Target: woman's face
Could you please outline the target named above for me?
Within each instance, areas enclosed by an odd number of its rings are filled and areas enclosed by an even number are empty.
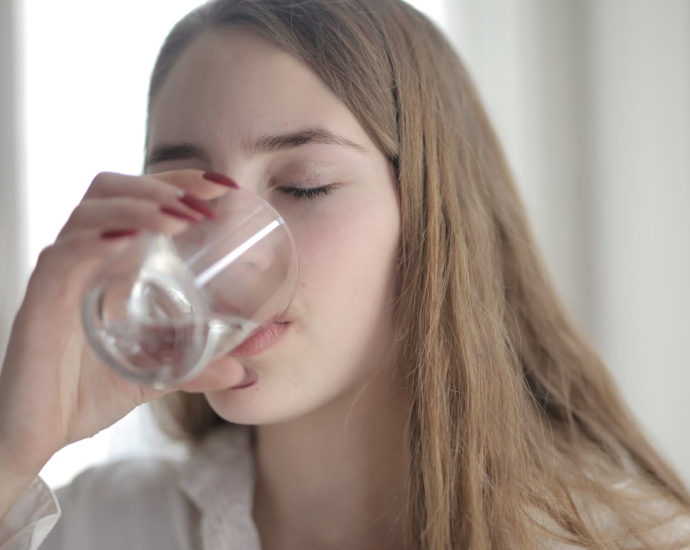
[[[289,322],[279,339],[263,352],[244,358],[223,359],[208,368],[230,368],[228,363],[238,361],[250,372],[258,374],[258,382],[251,387],[207,392],[206,397],[216,412],[228,421],[249,424],[276,423],[301,416],[337,401],[348,403],[386,361],[392,345],[392,308],[396,293],[396,262],[401,229],[394,171],[352,114],[309,67],[249,30],[232,28],[207,32],[198,37],[176,62],[153,103],[150,123],[148,172],[190,168],[223,173],[270,202],[286,220],[295,238],[300,267],[300,281],[294,300],[282,320]],[[180,149],[168,159],[157,163],[155,151],[179,144],[192,144],[196,150]],[[296,191],[332,185],[329,193]],[[296,139],[268,139],[297,133],[304,134]],[[251,147],[260,139],[272,147]]]

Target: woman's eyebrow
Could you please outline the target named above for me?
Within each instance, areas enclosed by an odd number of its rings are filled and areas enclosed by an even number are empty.
[[[150,154],[146,157],[144,169],[146,170],[151,165],[165,161],[178,160],[188,160],[190,159],[199,160],[206,165],[210,165],[211,161],[210,156],[204,149],[191,143],[182,142],[174,144],[165,144],[155,147]]]
[[[336,145],[353,149],[365,155],[371,154],[369,149],[346,138],[338,135],[323,127],[310,127],[283,134],[263,135],[252,141],[244,142],[243,147],[246,156],[250,159],[259,155],[282,151],[313,144],[319,144]],[[182,160],[200,160],[204,165],[211,166],[211,159],[209,153],[203,148],[192,143],[180,142],[181,143],[163,144],[155,147],[147,157],[144,165],[145,171],[151,165],[165,161]]]
[[[354,142],[344,137],[338,135],[323,127],[310,127],[283,134],[271,135],[263,135],[252,141],[244,143],[244,149],[246,156],[250,159],[258,155],[296,148],[302,146],[312,144],[318,144],[337,145],[353,149],[363,154],[370,154],[369,150],[365,147]]]

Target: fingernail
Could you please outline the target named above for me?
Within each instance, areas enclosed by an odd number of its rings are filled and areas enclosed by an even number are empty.
[[[187,221],[197,223],[201,220],[199,220],[186,213],[180,211],[174,208],[167,206],[161,206],[160,210],[164,213],[171,216]]]
[[[195,197],[185,194],[183,197],[179,198],[180,202],[200,213],[206,217],[210,219],[215,219],[215,213],[209,206],[199,199]]]
[[[101,233],[101,238],[106,239],[114,239],[135,236],[140,232],[137,230],[110,230]]]
[[[218,184],[237,189],[239,189],[238,184],[228,177],[222,174],[218,173],[209,172],[205,172],[202,177],[208,180]]]

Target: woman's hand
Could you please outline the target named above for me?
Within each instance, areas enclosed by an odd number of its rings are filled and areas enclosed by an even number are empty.
[[[136,232],[144,230],[175,235],[203,218],[205,206],[201,201],[216,198],[229,190],[227,186],[204,179],[201,172],[187,170],[136,177],[105,173],[97,176],[53,244],[42,252],[29,282],[24,300],[15,319],[0,379],[0,477],[32,480],[54,453],[68,444],[92,436],[123,417],[137,406],[167,393],[139,386],[119,378],[103,365],[88,345],[81,324],[80,308],[84,287],[90,276],[106,258],[126,248]],[[208,369],[199,377],[181,388],[190,391],[208,391],[237,384],[243,378],[240,369]]]

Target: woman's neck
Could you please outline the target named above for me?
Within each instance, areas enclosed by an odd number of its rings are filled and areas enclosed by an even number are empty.
[[[254,516],[261,536],[263,550],[320,550],[404,548],[404,533],[409,464],[409,451],[406,432],[408,404],[403,392],[382,369],[364,388],[360,388],[310,415],[285,423],[258,427],[256,445],[257,481],[254,505]]]

